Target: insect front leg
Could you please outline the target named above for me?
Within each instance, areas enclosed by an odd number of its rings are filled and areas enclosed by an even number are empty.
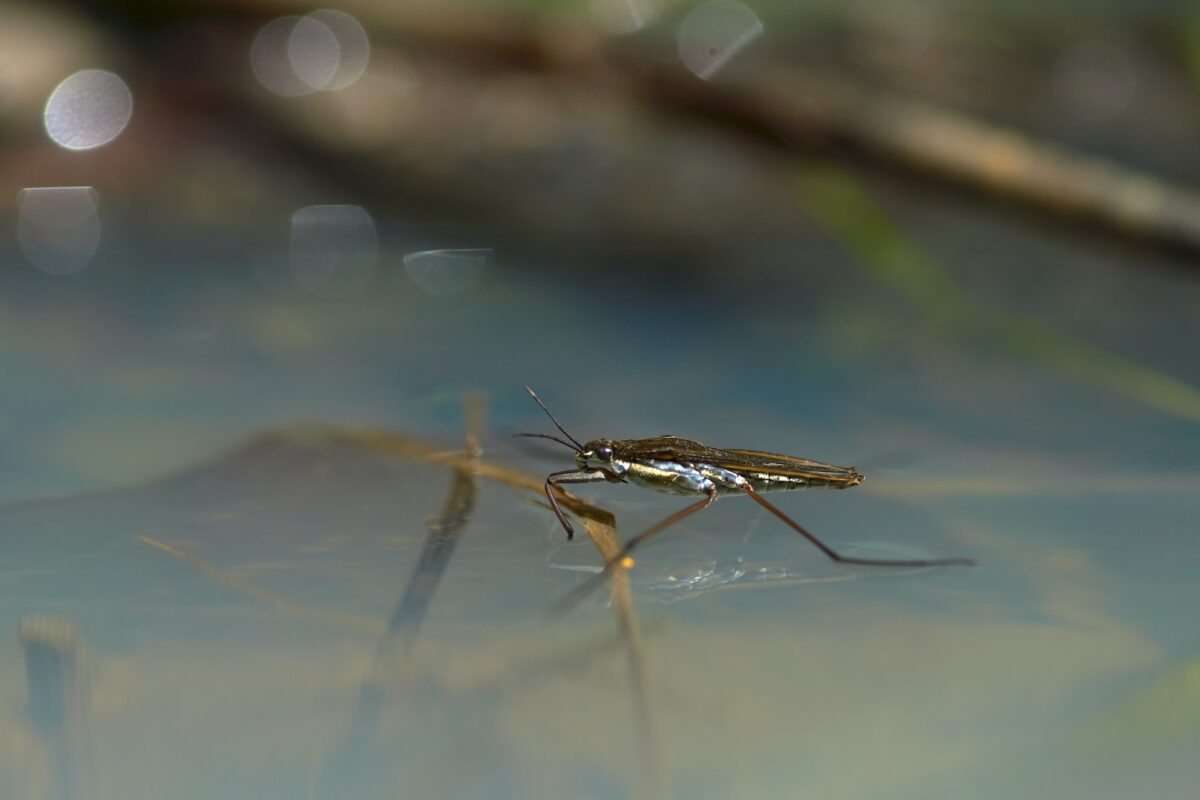
[[[545,494],[555,515],[567,534],[568,540],[573,539],[574,531],[573,527],[562,511],[554,493],[554,486],[561,484],[568,484],[601,482],[610,480],[609,476],[602,470],[585,471],[573,470],[567,470],[549,475],[546,480],[544,488]]]

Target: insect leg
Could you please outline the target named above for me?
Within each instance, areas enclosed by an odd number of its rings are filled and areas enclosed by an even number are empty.
[[[837,563],[876,566],[899,567],[926,567],[955,565],[974,566],[976,561],[966,558],[926,559],[908,560],[868,559],[842,556],[806,530],[764,498],[749,485],[740,487],[754,500],[818,548],[828,557]]]
[[[574,529],[563,513],[554,495],[553,487],[558,484],[588,483],[605,481],[609,479],[602,470],[586,471],[567,470],[549,475],[546,480],[544,488],[545,494],[555,515],[566,532],[569,539],[573,539]]]
[[[606,562],[602,570],[566,595],[552,607],[551,614],[557,616],[565,613],[575,606],[608,579],[615,567],[625,561],[631,551],[650,538],[691,515],[708,507],[717,498],[716,488],[709,490],[704,498],[679,510],[630,539],[618,554]]]

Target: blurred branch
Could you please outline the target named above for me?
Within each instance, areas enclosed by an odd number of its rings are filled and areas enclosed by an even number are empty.
[[[950,329],[956,334],[976,337],[990,346],[1045,365],[1076,380],[1194,422],[1200,422],[1200,389],[1129,358],[1092,344],[1048,324],[980,306],[965,294],[945,268],[900,229],[851,176],[837,169],[815,169],[799,173],[797,182],[809,211],[855,253],[859,259],[881,279],[905,296],[931,323]]]
[[[487,54],[512,68],[535,68],[572,75],[581,81],[611,84],[611,69],[653,109],[669,109],[720,127],[731,127],[794,151],[814,151],[843,145],[916,174],[947,181],[1037,209],[1194,252],[1200,252],[1200,190],[1185,186],[958,112],[888,91],[868,88],[844,76],[791,65],[773,65],[728,81],[702,82],[675,61],[662,59],[633,43],[607,41],[596,32],[577,27],[518,25],[501,14],[490,34],[480,35],[478,18],[463,26],[455,17],[423,15],[403,18],[401,25],[459,53]]]
[[[1050,213],[1163,244],[1200,252],[1200,192],[1116,163],[1031,137],[1012,129],[886,91],[868,89],[844,78],[794,67],[780,67],[733,85],[718,88],[689,86],[690,76],[662,68],[651,79],[654,96],[713,119],[779,136],[791,149],[807,145],[846,145],[884,163],[895,164],[914,174],[936,178]]]

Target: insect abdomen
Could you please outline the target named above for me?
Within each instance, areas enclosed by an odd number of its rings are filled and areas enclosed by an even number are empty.
[[[775,491],[791,491],[818,488],[845,488],[845,481],[832,481],[817,477],[802,477],[769,473],[749,472],[741,473],[755,490],[761,493]]]
[[[713,482],[699,470],[693,467],[663,460],[646,460],[639,462],[629,462],[622,474],[626,480],[652,490],[667,493],[689,495],[701,494],[713,490]]]

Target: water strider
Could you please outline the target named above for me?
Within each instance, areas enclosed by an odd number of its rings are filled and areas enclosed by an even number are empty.
[[[582,444],[568,433],[530,387],[525,388],[566,439],[547,434],[525,433],[516,435],[549,439],[576,451],[576,469],[552,473],[545,480],[545,494],[555,515],[571,539],[575,530],[558,505],[554,490],[557,485],[600,482],[633,483],[655,491],[702,498],[683,508],[631,538],[594,579],[584,583],[559,604],[560,609],[568,608],[591,592],[618,564],[631,565],[630,553],[640,544],[685,518],[708,507],[721,495],[745,494],[805,538],[836,563],[890,567],[927,567],[974,564],[973,559],[961,558],[893,560],[842,556],[762,497],[762,493],[817,488],[847,488],[861,484],[864,476],[853,467],[842,467],[795,457],[751,450],[713,448],[694,441],[671,435],[640,439],[598,439]]]

